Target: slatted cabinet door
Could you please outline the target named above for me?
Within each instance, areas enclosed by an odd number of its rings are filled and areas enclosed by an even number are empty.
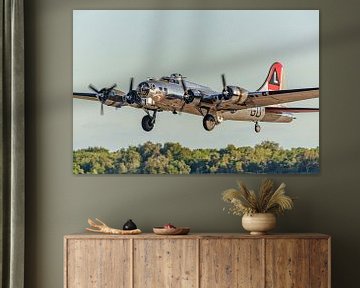
[[[65,282],[65,287],[70,288],[127,288],[131,287],[131,251],[130,240],[126,240],[118,239],[114,240],[102,239],[68,239],[66,252],[67,266]]]
[[[297,288],[302,288],[306,287],[313,288],[322,288],[329,287],[330,283],[329,274],[329,239],[266,239],[266,288],[284,288],[290,287]]]
[[[266,287],[281,288],[289,287],[296,288],[301,288],[308,287],[309,281],[309,266],[310,262],[309,241],[308,239],[266,239]]]
[[[261,239],[202,239],[200,243],[200,287],[207,288],[259,288],[264,286],[264,280],[263,243]]]
[[[169,239],[150,239],[134,240],[134,272],[134,288],[197,288],[197,281],[198,274],[197,267],[198,259],[197,250],[198,240],[194,239],[171,239],[171,235]]]

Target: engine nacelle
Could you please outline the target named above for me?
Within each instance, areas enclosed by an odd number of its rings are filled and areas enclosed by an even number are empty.
[[[225,98],[225,99],[230,101],[236,104],[243,104],[246,100],[248,96],[248,92],[246,89],[236,86],[227,86],[226,88],[227,94]]]
[[[201,91],[193,89],[189,89],[188,91],[187,89],[187,95],[184,95],[184,100],[186,104],[190,104],[190,103],[195,106],[199,105],[201,101],[202,97]]]

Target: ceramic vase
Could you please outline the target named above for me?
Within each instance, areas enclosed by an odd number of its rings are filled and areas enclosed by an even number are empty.
[[[254,213],[256,214],[248,215],[243,215],[242,220],[242,225],[245,230],[249,231],[251,235],[262,235],[275,228],[276,224],[276,218],[274,214],[270,213]]]

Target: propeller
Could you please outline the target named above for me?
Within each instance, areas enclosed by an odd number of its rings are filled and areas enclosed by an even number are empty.
[[[226,83],[225,74],[222,74],[221,76],[223,89],[222,92],[222,97],[227,100],[228,100],[229,93]]]
[[[226,83],[225,74],[222,74],[221,76],[223,89],[222,92],[222,96],[225,100],[229,100],[231,97],[232,96],[231,89],[229,91],[229,89]]]
[[[181,76],[181,81],[182,87],[184,91],[184,95],[187,95],[188,94],[188,90],[187,89],[186,84],[183,78]]]
[[[223,74],[221,75],[223,88],[223,94],[226,90],[227,92],[226,87],[226,83],[225,74]]]
[[[126,100],[129,104],[138,103],[136,104],[141,104],[141,97],[139,96],[137,91],[133,89],[134,77],[131,77],[130,80],[129,91],[126,95]]]
[[[187,105],[187,100],[186,100],[188,96],[188,90],[186,86],[186,84],[182,76],[181,78],[181,83],[184,93],[183,98],[184,96],[184,102],[180,109],[179,110],[179,115],[182,115],[182,112],[185,106],[186,103]]]
[[[89,83],[88,88],[92,90],[98,94],[100,94],[100,92],[96,87],[91,84],[90,85]]]
[[[100,114],[103,115],[104,115],[104,110],[103,105],[109,97],[112,91],[117,85],[114,83],[111,87],[107,88],[103,88],[100,90],[97,89],[94,85],[90,84],[89,84],[88,88],[95,92],[98,99],[101,103],[101,107]]]
[[[133,85],[134,77],[131,77],[130,80],[130,84],[129,91],[133,90]]]
[[[187,89],[187,87],[183,77],[181,77],[181,83],[184,93],[184,102],[185,102],[182,107],[183,108],[185,104],[188,104],[192,102],[194,98],[194,96],[191,90],[189,89]]]

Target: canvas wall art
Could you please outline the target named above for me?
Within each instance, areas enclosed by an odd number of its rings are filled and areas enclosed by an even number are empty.
[[[320,172],[319,157],[319,10],[208,11],[196,10],[74,10],[73,15],[73,174],[203,174],[232,173],[275,174],[280,173],[311,174]]]

